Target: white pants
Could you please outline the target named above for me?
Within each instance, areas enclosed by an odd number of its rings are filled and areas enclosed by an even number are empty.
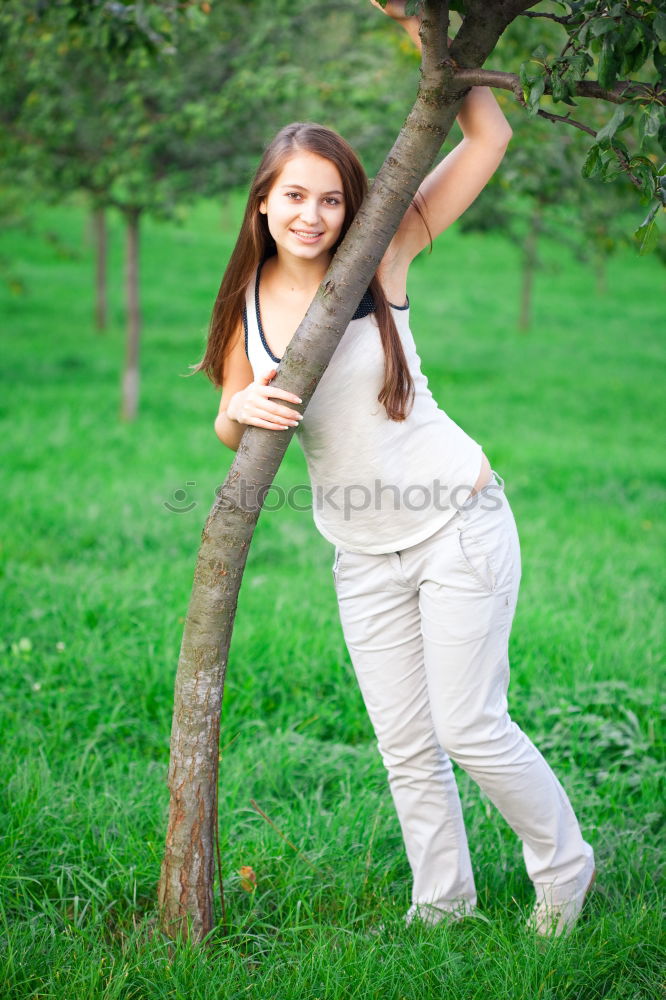
[[[412,904],[468,912],[476,904],[476,892],[461,807],[451,761],[463,768],[483,790],[521,840],[527,872],[537,888],[588,878],[593,862],[592,848],[585,842],[565,791],[540,753],[510,717],[506,708],[509,679],[508,642],[520,581],[520,550],[514,518],[499,476],[495,473],[486,487],[437,532],[419,544],[389,554],[369,555],[337,549],[333,571],[344,636],[385,765],[413,876]]]

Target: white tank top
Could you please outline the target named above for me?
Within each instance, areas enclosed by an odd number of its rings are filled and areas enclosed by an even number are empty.
[[[311,481],[313,517],[320,534],[342,550],[373,554],[397,551],[426,539],[446,523],[469,496],[481,470],[482,448],[437,406],[424,377],[409,324],[409,302],[405,307],[391,306],[415,388],[414,406],[405,421],[391,421],[377,398],[384,381],[384,354],[371,295],[367,292],[341,339],[307,407],[295,435],[304,452]],[[257,380],[281,362],[271,351],[261,323],[258,289],[261,267],[247,289],[243,318],[246,353]]]

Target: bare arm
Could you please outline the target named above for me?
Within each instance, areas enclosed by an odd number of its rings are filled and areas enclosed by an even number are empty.
[[[442,232],[464,212],[479,194],[500,164],[512,134],[510,127],[490,89],[485,87],[473,87],[465,97],[457,119],[464,137],[424,180],[419,189],[420,203],[433,239]],[[429,243],[428,233],[417,211],[410,206],[394,238],[394,250],[409,261]]]
[[[271,396],[296,403],[302,402],[296,395],[269,385],[277,370],[269,371],[262,379],[254,380],[252,368],[245,353],[242,330],[239,326],[233,346],[225,361],[224,380],[218,415],[214,423],[214,429],[219,439],[229,448],[236,451],[246,427],[252,425],[274,430],[282,430],[289,426],[296,426],[303,416],[297,411],[272,401]]]
[[[403,301],[408,267],[411,261],[430,241],[428,228],[433,239],[459,218],[479,194],[499,165],[513,133],[489,87],[472,87],[465,98],[457,118],[464,138],[421,183],[416,200],[425,217],[428,229],[414,207],[408,209],[387,251],[380,267],[383,284],[392,301]],[[384,11],[401,25],[420,51],[419,23],[417,18],[404,16],[404,0],[390,0]]]

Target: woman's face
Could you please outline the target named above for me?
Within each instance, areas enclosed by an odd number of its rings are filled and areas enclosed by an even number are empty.
[[[260,211],[267,216],[268,228],[276,244],[278,254],[286,254],[302,260],[314,260],[325,254],[329,258],[341,232],[345,216],[345,205],[342,180],[337,166],[326,158],[310,152],[299,152],[285,162],[267,197],[260,202]]]

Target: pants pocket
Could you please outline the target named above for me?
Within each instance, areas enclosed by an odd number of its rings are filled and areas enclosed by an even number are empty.
[[[460,553],[464,564],[467,570],[475,579],[484,591],[490,594],[496,590],[497,584],[497,576],[490,558],[483,546],[464,523],[458,530],[458,541]]]

